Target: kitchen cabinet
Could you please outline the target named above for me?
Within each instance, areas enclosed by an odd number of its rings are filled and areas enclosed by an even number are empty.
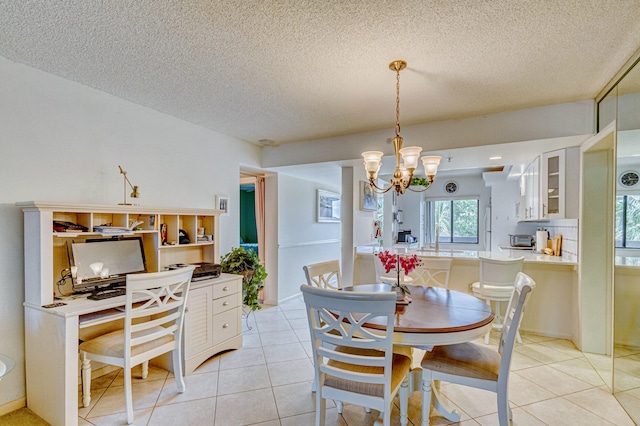
[[[540,173],[540,219],[551,219],[574,218],[578,216],[578,193],[577,188],[579,188],[578,176],[579,160],[579,148],[569,148],[549,152],[542,154],[541,168]],[[567,191],[567,187],[575,190],[571,190]]]
[[[522,175],[520,184],[521,192],[519,210],[519,220],[523,221],[538,220],[539,218],[539,171],[540,157],[536,157],[527,167]]]
[[[533,221],[569,218],[577,218],[579,205],[578,195],[579,181],[579,148],[573,147],[544,153],[533,160],[527,167],[521,176],[520,185],[520,196],[518,208],[518,220],[523,221]]]

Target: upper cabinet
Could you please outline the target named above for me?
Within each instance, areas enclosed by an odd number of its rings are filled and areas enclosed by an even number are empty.
[[[521,192],[519,211],[519,220],[523,221],[538,220],[539,218],[539,171],[540,157],[536,157],[527,167],[522,175],[520,184]]]
[[[546,219],[564,218],[565,202],[564,204],[565,188],[565,150],[554,151],[542,154],[541,181],[540,189],[541,207],[541,218]]]
[[[548,220],[578,217],[579,171],[579,147],[562,149],[544,153],[529,164],[521,178],[521,195],[519,213],[519,220],[524,221]]]

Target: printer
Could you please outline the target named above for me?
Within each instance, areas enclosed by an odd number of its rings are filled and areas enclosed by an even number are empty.
[[[192,275],[192,281],[198,281],[207,279],[218,278],[221,273],[221,265],[212,263],[203,262],[189,264],[196,267]],[[186,264],[172,264],[166,268],[170,270],[180,268],[188,265]]]

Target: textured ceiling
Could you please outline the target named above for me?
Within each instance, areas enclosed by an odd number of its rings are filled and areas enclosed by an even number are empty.
[[[159,0],[113,1],[62,0],[54,1],[1,0],[0,5],[0,55],[237,138],[252,142],[271,140],[278,144],[394,127],[395,75],[386,67],[394,59],[406,59],[409,68],[401,73],[401,123],[407,125],[594,98],[640,45],[640,1],[564,0],[471,0],[339,1]]]

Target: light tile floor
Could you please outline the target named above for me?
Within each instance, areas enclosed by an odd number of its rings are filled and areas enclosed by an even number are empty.
[[[172,374],[158,368],[151,368],[148,379],[135,381],[133,388],[136,425],[204,425],[227,426],[240,425],[297,426],[314,424],[314,397],[310,390],[313,373],[306,316],[302,300],[297,298],[275,307],[269,307],[250,315],[251,331],[245,328],[243,348],[211,358],[186,379],[186,393],[177,394]],[[510,400],[513,411],[513,425],[634,425],[633,421],[610,393],[594,365],[609,365],[599,356],[580,353],[570,341],[544,337],[523,333],[524,344],[516,344],[510,379]],[[125,424],[126,418],[121,370],[92,380],[92,402],[89,408],[80,408],[79,425],[102,425]],[[442,393],[461,414],[461,425],[497,425],[497,408],[494,393],[443,383]],[[327,405],[327,425],[372,425],[377,416],[376,410],[368,415],[362,407],[346,404],[342,414],[338,414],[333,403]],[[640,408],[640,373],[623,380],[626,391],[623,396]],[[411,425],[419,425],[421,413],[419,391],[410,396],[409,416]],[[640,353],[629,351],[620,362],[637,363],[635,367],[640,372]],[[431,411],[431,423],[437,425],[450,424],[435,411]],[[392,412],[393,424],[399,424],[397,405]],[[497,333],[492,338],[491,344],[496,345]]]

